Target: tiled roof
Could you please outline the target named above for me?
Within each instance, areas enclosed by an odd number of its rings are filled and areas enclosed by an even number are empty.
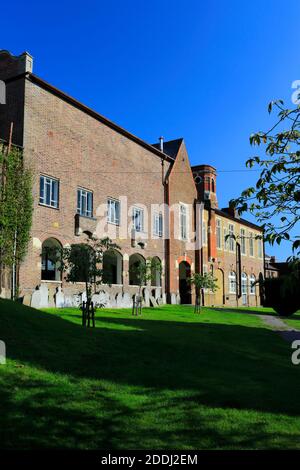
[[[173,140],[164,142],[163,145],[163,152],[175,160],[177,156],[180,146],[183,140],[183,138]],[[155,143],[157,144],[152,144],[152,146],[158,149],[160,149],[160,143]]]

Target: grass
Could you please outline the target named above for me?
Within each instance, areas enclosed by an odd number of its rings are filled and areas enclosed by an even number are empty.
[[[300,330],[300,310],[299,310],[290,317],[286,318],[282,318],[287,325],[297,330]]]
[[[202,315],[195,315],[190,307],[172,306],[144,310],[142,317],[132,317],[129,310],[98,310],[95,330],[80,327],[80,315],[77,309],[39,311],[0,299],[0,338],[7,343],[8,364],[0,366],[0,448],[5,449],[28,448],[103,449],[213,449],[300,448],[300,368],[292,365],[290,346],[277,335],[265,327],[258,316],[244,311],[204,309]]]

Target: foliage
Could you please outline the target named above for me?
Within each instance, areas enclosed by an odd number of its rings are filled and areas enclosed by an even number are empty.
[[[255,187],[250,187],[243,191],[240,197],[230,202],[237,207],[240,214],[246,211],[250,211],[264,227],[264,239],[271,244],[279,243],[283,240],[291,241],[293,250],[300,250],[300,236],[291,237],[290,231],[298,225],[300,218],[300,105],[293,109],[285,109],[283,101],[279,100],[270,103],[268,108],[269,114],[275,107],[278,111],[278,118],[273,127],[268,132],[260,132],[250,135],[250,144],[256,146],[265,145],[265,157],[255,156],[246,161],[246,166],[250,168],[257,164],[261,169],[260,176]]]
[[[15,264],[18,266],[23,259],[26,253],[29,239],[32,220],[33,205],[32,188],[32,175],[30,169],[24,167],[22,152],[13,148],[7,156],[5,148],[0,153],[0,167],[1,179],[0,196],[1,200],[0,207],[0,239],[1,263],[9,267]]]
[[[277,278],[267,278],[264,280],[259,281],[264,294],[264,305],[268,307],[272,307],[280,316],[289,316],[296,312],[300,307],[299,287],[300,285],[300,260],[294,256],[289,263],[289,271],[285,274],[281,275]]]
[[[279,315],[284,316],[289,316],[296,312],[300,308],[299,287],[296,289],[290,282],[287,274],[278,278],[268,278],[263,281],[265,296],[265,305],[272,307]]]
[[[103,283],[103,269],[102,264],[104,251],[120,248],[108,238],[99,239],[92,237],[86,243],[72,244],[71,246],[63,248],[60,255],[61,261],[61,270],[66,272],[66,280],[69,282],[84,282],[86,287],[86,292],[87,300],[90,300],[93,288],[95,290],[97,286]]]
[[[131,266],[129,270],[130,274],[134,275],[138,283],[139,289],[139,294],[141,290],[141,287],[147,285],[148,281],[149,282],[155,281],[155,276],[158,271],[161,275],[162,269],[161,263],[158,259],[149,257],[146,262],[140,260]]]
[[[203,289],[208,289],[212,291],[213,292],[215,292],[218,287],[217,283],[217,279],[213,276],[213,273],[209,272],[207,273],[202,274],[198,273],[194,273],[190,278],[189,281],[191,285],[194,285],[196,293],[196,304],[200,304],[200,300],[201,294],[203,291]]]
[[[198,273],[195,273],[191,276],[190,281],[191,284],[194,285],[196,290],[204,289],[208,289],[213,291],[214,293],[218,287],[216,283],[217,279],[213,276],[213,273],[209,272],[207,273],[202,274]]]

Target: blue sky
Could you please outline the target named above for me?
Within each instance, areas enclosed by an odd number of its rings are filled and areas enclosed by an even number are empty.
[[[209,163],[219,170],[217,191],[221,208],[256,180],[259,173],[232,170],[244,170],[246,159],[257,152],[248,145],[250,132],[269,129],[276,117],[269,117],[266,108],[269,101],[276,98],[283,98],[287,106],[291,106],[292,81],[300,79],[299,30],[300,3],[296,0],[268,0],[236,1],[232,0],[188,1],[95,1],[75,2],[54,0],[50,3],[13,1],[1,5],[1,47],[17,55],[27,49],[34,57],[34,73],[88,105],[150,143],[155,142],[161,134],[168,140],[184,136],[192,164]],[[289,244],[266,249],[282,260],[291,254]]]

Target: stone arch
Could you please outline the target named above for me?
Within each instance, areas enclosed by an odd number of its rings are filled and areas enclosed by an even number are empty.
[[[62,245],[60,241],[53,237],[51,237],[44,240],[42,244],[42,255],[41,272],[41,280],[52,281],[61,281],[61,269],[60,271],[61,263],[61,253]]]
[[[140,285],[139,278],[137,271],[139,264],[143,263],[143,265],[147,264],[145,259],[142,255],[138,253],[135,253],[129,256],[129,284],[132,285]]]
[[[161,268],[162,264],[160,258],[156,256],[151,259],[151,286],[160,287],[161,287]]]
[[[109,284],[123,284],[122,271],[123,273],[123,256],[118,250],[114,249],[110,249],[103,253],[103,282]]]

